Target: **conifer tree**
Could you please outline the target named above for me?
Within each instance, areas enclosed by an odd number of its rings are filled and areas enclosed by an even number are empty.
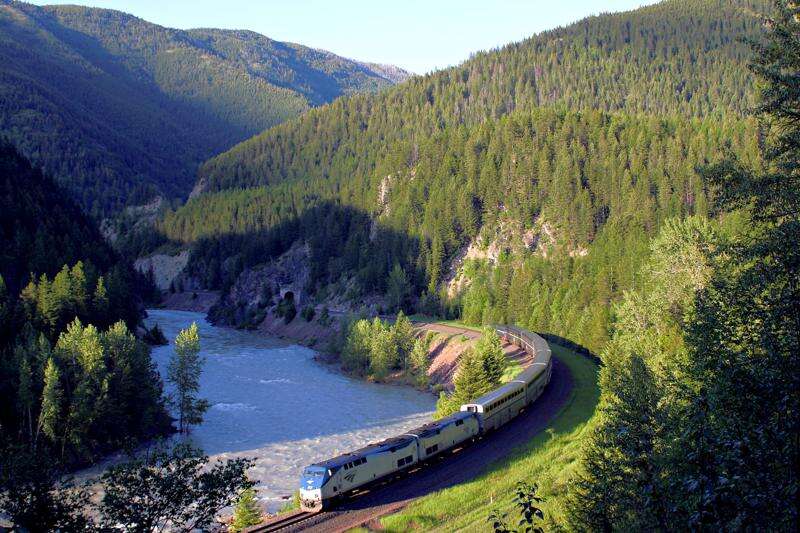
[[[175,348],[174,353],[168,365],[168,379],[175,387],[175,395],[173,403],[179,414],[179,432],[188,432],[190,425],[195,425],[202,422],[203,416],[209,407],[208,401],[197,397],[200,386],[199,380],[204,362],[204,358],[199,355],[200,349],[200,341],[197,325],[193,322],[190,327],[181,331],[175,341]]]
[[[263,516],[255,496],[255,490],[249,487],[241,492],[235,506],[232,524],[228,530],[232,532],[238,532],[248,527],[260,524],[263,520]]]
[[[410,354],[414,346],[414,336],[413,325],[406,315],[401,310],[398,314],[396,319],[392,327],[392,334],[394,343],[397,351],[398,357],[401,362],[404,372],[408,370]]]
[[[482,360],[474,350],[470,348],[462,354],[454,381],[454,389],[452,395],[440,397],[441,407],[437,402],[437,417],[446,416],[458,410],[462,404],[475,400],[492,389],[486,375]]]
[[[495,387],[500,384],[507,365],[507,359],[503,350],[501,340],[494,329],[490,328],[484,328],[481,336],[476,343],[474,348],[476,355],[483,367],[486,378],[490,386]]]
[[[33,406],[35,399],[32,380],[33,380],[31,365],[27,351],[23,349],[17,350],[19,361],[19,379],[17,391],[17,396],[18,406],[22,423],[22,427],[26,429],[27,433],[27,437],[30,442],[33,438],[33,423],[32,418]]]
[[[60,381],[60,372],[52,357],[47,360],[44,375],[44,385],[42,395],[42,403],[37,428],[37,441],[39,433],[43,434],[53,443],[57,442],[62,410],[62,406],[63,390]]]

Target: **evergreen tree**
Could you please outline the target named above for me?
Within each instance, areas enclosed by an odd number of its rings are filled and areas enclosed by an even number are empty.
[[[17,391],[17,399],[20,415],[21,425],[27,433],[28,442],[33,440],[33,422],[32,420],[35,397],[33,387],[33,378],[31,364],[26,350],[17,350],[19,362],[19,381]]]
[[[495,387],[499,385],[507,367],[507,360],[502,345],[502,341],[494,329],[490,328],[484,328],[481,336],[477,341],[474,348],[475,354],[483,367],[486,378],[491,387]]]
[[[474,349],[468,349],[461,355],[457,372],[454,379],[454,389],[452,394],[447,396],[441,396],[437,406],[436,417],[440,418],[456,412],[462,404],[475,400],[492,389],[487,377],[482,361]]]
[[[398,310],[402,311],[411,290],[411,287],[405,272],[399,264],[396,263],[390,272],[387,283],[386,296],[387,303],[390,311]]]
[[[42,395],[42,401],[37,428],[37,441],[39,433],[47,437],[51,443],[55,443],[59,438],[59,432],[61,424],[63,390],[60,381],[61,377],[60,372],[53,359],[54,358],[48,358],[44,373],[44,383]]]
[[[229,531],[234,532],[238,532],[248,527],[260,524],[263,520],[262,512],[256,499],[254,489],[248,488],[241,492],[235,506],[233,518]]]
[[[173,383],[175,390],[175,397],[173,401],[179,416],[179,432],[188,432],[189,426],[201,423],[203,415],[209,407],[207,400],[198,398],[197,394],[200,387],[199,380],[205,360],[199,355],[200,349],[200,341],[197,325],[193,322],[190,327],[181,331],[175,341],[175,350],[167,369],[168,380]]]
[[[427,374],[430,363],[429,356],[429,352],[431,341],[431,337],[429,333],[415,340],[413,348],[409,357],[410,370],[414,375],[419,386],[426,386],[428,383],[428,376]]]
[[[391,330],[398,357],[402,365],[404,372],[408,372],[409,362],[409,358],[415,342],[413,326],[411,322],[401,310],[397,316]]]

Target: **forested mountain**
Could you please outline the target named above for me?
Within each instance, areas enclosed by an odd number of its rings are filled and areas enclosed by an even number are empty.
[[[594,17],[473,58],[458,67],[421,77],[374,96],[359,95],[339,100],[269,130],[203,165],[199,182],[207,192],[164,218],[158,227],[165,237],[194,245],[194,270],[211,286],[226,286],[244,267],[269,258],[256,250],[273,249],[274,233],[312,206],[333,201],[372,216],[377,226],[404,237],[404,248],[374,239],[362,248],[348,239],[325,248],[323,284],[343,274],[359,278],[363,291],[384,290],[388,273],[396,262],[406,270],[422,310],[444,310],[474,322],[511,322],[564,335],[597,351],[608,339],[609,304],[631,285],[647,250],[647,242],[667,217],[709,213],[709,195],[696,169],[719,159],[731,147],[755,165],[759,157],[755,122],[744,114],[753,103],[754,85],[746,66],[750,48],[739,39],[760,36],[761,24],[753,12],[767,8],[766,2],[739,0],[668,1],[627,13]],[[519,245],[500,245],[501,253],[491,261],[475,261],[460,296],[446,290],[454,263],[479,242],[498,243],[504,235]],[[347,254],[373,256],[381,260],[342,273],[341,266],[361,264]],[[316,242],[314,224],[294,237]]]
[[[381,89],[394,83],[381,73],[360,63],[301,46],[277,42],[251,32],[212,30],[179,31],[158,26],[121,12],[72,6],[39,7],[11,0],[1,0],[0,5],[0,130],[35,164],[42,167],[68,189],[84,208],[96,214],[108,214],[127,204],[144,202],[158,193],[168,197],[185,196],[191,189],[198,163],[256,133],[343,94]]]
[[[0,242],[4,243],[0,255],[0,395],[4,400],[0,409],[0,448],[5,459],[20,449],[48,450],[65,465],[87,461],[132,439],[146,438],[169,431],[171,425],[161,397],[161,383],[150,360],[148,348],[133,335],[141,320],[141,297],[147,286],[144,279],[110,249],[96,228],[56,183],[33,166],[5,141],[0,144]],[[3,483],[8,472],[0,468]]]

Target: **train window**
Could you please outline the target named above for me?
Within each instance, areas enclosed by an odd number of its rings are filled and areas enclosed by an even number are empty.
[[[406,464],[410,464],[413,460],[413,457],[410,455],[405,458]]]
[[[455,423],[456,427],[457,426],[463,425],[464,421],[462,420],[457,420]]]
[[[430,447],[426,448],[426,454],[430,454],[435,452],[438,451],[438,444],[437,444]]]

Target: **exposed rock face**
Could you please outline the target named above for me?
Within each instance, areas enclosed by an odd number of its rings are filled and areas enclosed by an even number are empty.
[[[474,260],[484,260],[495,266],[502,254],[507,252],[518,256],[528,252],[546,258],[553,253],[553,249],[558,245],[554,230],[548,222],[540,218],[533,227],[526,230],[520,222],[513,220],[503,220],[493,229],[483,228],[478,237],[458,251],[451,263],[449,272],[444,282],[447,288],[447,294],[451,298],[456,296],[469,285],[470,281],[464,272],[464,266],[467,261]],[[585,248],[570,252],[571,256],[582,256],[586,254]]]
[[[290,250],[272,262],[244,270],[230,289],[209,312],[209,321],[217,324],[243,326],[256,326],[262,322],[270,310],[283,298],[289,295],[298,311],[308,302],[309,297],[306,293],[310,272],[308,263],[310,254],[307,244],[295,244]]]
[[[172,283],[181,273],[188,263],[189,257],[189,251],[185,250],[174,256],[163,254],[155,254],[151,256],[137,259],[133,266],[139,271],[145,274],[152,269],[155,282],[158,288],[164,291],[169,290]]]

